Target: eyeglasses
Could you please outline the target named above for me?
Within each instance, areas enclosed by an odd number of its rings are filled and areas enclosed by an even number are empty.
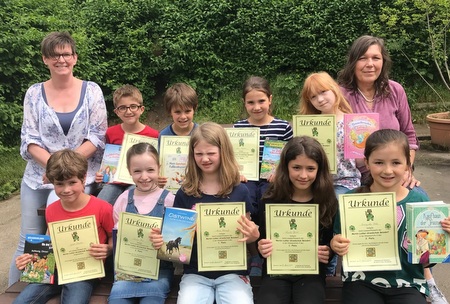
[[[75,54],[71,53],[66,53],[62,54],[56,54],[52,56],[49,57],[55,61],[58,61],[60,59],[61,55],[65,61],[66,61],[70,60],[73,56]]]
[[[127,106],[120,106],[115,109],[120,113],[125,113],[128,109],[132,112],[135,112],[143,106],[141,105],[131,104],[133,105]]]

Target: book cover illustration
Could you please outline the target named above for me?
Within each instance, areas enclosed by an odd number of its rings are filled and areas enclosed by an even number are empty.
[[[280,140],[274,140],[266,139],[264,143],[264,147],[263,152],[260,173],[260,178],[264,179],[268,179],[274,173],[277,166],[279,164],[281,151],[287,142]]]
[[[379,113],[360,113],[356,114],[344,114],[344,158],[349,159],[364,158],[364,150],[367,137],[375,131],[379,129]]]
[[[100,171],[103,175],[102,183],[111,183],[115,181],[114,179],[116,175],[119,159],[120,157],[121,145],[110,144],[106,144],[101,165],[100,167]]]
[[[446,204],[441,201],[432,201],[434,202],[416,203],[406,203],[407,227],[408,237],[409,241],[408,246],[408,261],[413,264],[444,263],[450,263],[449,242],[449,234],[443,230],[440,221],[449,216],[450,205]]]
[[[196,231],[196,226],[197,212],[193,210],[171,207],[167,207],[166,206],[162,224],[162,233],[164,244],[158,251],[157,256],[160,259],[189,265],[192,251],[192,246]]]
[[[134,183],[130,175],[127,167],[126,158],[126,154],[129,148],[135,144],[143,142],[149,143],[156,148],[154,149],[158,149],[158,139],[146,136],[129,133],[125,133],[122,144],[122,146],[118,163],[116,175],[114,177],[115,181],[124,183],[129,184],[134,184]]]
[[[20,281],[24,282],[54,284],[55,259],[51,243],[50,236],[48,235],[26,234],[25,241],[24,253],[28,253],[32,255],[32,261],[26,265],[20,276]]]

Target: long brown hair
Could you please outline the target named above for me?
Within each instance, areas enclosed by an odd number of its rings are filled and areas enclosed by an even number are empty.
[[[188,160],[186,168],[186,176],[182,184],[185,194],[197,197],[201,197],[200,184],[203,178],[202,170],[197,166],[194,155],[194,149],[200,140],[219,148],[220,160],[219,172],[220,180],[220,190],[216,195],[220,197],[226,197],[231,193],[234,187],[240,183],[240,176],[238,164],[235,158],[233,148],[229,138],[222,126],[212,122],[206,122],[195,128],[190,139],[189,148]]]
[[[358,88],[355,75],[355,70],[356,64],[360,57],[365,54],[370,46],[375,45],[379,45],[383,61],[383,64],[381,72],[378,78],[374,83],[375,89],[377,95],[386,96],[390,95],[389,82],[389,75],[392,62],[383,39],[372,36],[366,35],[360,37],[354,41],[347,55],[347,61],[343,69],[338,74],[338,83],[342,86],[356,92]]]
[[[318,204],[320,213],[319,218],[321,225],[325,227],[330,227],[337,211],[338,205],[334,190],[333,181],[332,177],[329,171],[329,165],[327,157],[320,143],[316,140],[307,136],[299,136],[293,138],[286,144],[281,153],[280,158],[280,162],[276,169],[274,182],[269,187],[264,197],[264,199],[286,202],[290,201],[294,193],[294,187],[289,177],[289,171],[288,166],[290,161],[294,160],[298,155],[303,155],[315,161],[318,165],[318,169],[316,178],[312,185],[312,191],[314,202]]]

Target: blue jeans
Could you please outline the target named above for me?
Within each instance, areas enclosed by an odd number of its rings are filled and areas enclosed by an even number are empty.
[[[13,256],[10,267],[9,276],[9,281],[8,286],[10,286],[19,280],[21,271],[16,268],[15,260],[17,257],[24,253],[25,234],[46,234],[46,226],[45,217],[37,215],[37,210],[44,204],[48,205],[59,199],[55,194],[54,190],[50,189],[34,190],[29,187],[22,181],[20,192],[21,198],[21,228],[18,245],[15,253]],[[90,185],[85,188],[85,193],[90,193],[92,187]]]
[[[142,304],[164,304],[167,297],[170,291],[171,283],[173,276],[173,269],[160,269],[158,280],[154,280],[141,282],[125,281],[118,281],[114,282],[108,301],[109,304],[116,304],[135,303],[135,302]]]
[[[114,205],[117,199],[124,191],[135,187],[135,185],[119,184],[104,184],[102,190],[98,193],[97,197],[105,201],[106,201],[112,205]]]
[[[269,184],[267,181],[263,180],[259,181],[249,181],[245,183],[243,183],[247,188],[249,192],[250,196],[251,202],[253,209],[251,213],[252,218],[254,221],[258,219],[258,211],[260,208],[261,199],[264,194],[268,188]]]
[[[249,277],[235,274],[230,274],[224,275],[216,279],[210,279],[201,275],[195,274],[183,274],[180,284],[177,304],[213,304],[214,300],[215,300],[217,304],[253,304],[253,295]]]
[[[94,278],[93,280],[89,280],[65,284],[64,285],[31,283],[25,287],[12,304],[44,304],[53,297],[61,294],[61,303],[68,304],[88,304],[93,290],[98,280]]]

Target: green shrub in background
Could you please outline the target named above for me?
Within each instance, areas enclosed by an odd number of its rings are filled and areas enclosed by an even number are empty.
[[[6,199],[13,193],[20,189],[20,185],[23,173],[25,168],[26,162],[20,157],[19,152],[19,148],[0,148],[0,158],[2,161],[2,170],[0,170],[0,200]]]

